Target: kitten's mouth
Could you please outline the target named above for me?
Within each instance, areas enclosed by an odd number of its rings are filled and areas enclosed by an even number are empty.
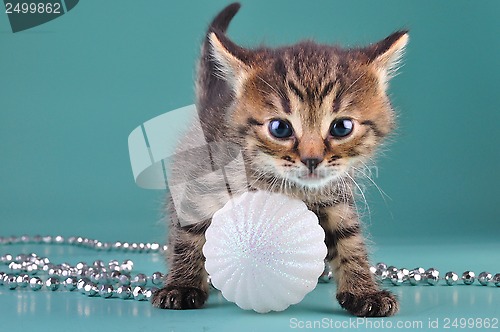
[[[299,179],[304,180],[316,180],[325,178],[326,177],[320,174],[314,173],[307,173],[309,174],[299,175],[298,177]]]
[[[337,177],[336,174],[329,173],[318,171],[310,173],[304,172],[296,173],[294,177],[294,182],[306,187],[313,188],[320,188],[325,186],[329,184],[333,180]]]

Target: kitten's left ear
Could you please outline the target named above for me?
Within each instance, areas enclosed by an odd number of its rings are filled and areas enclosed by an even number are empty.
[[[212,49],[211,54],[217,64],[217,68],[222,76],[231,86],[236,94],[238,94],[251,69],[252,55],[253,55],[252,51],[243,48],[237,45],[227,38],[225,34],[215,31],[209,33],[208,38]]]
[[[371,63],[375,68],[379,76],[379,81],[384,91],[386,90],[389,81],[396,73],[406,46],[409,40],[408,30],[403,30],[394,33],[381,41],[374,44],[364,49],[364,52],[368,57]]]

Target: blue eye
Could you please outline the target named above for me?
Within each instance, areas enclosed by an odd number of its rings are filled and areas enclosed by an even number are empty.
[[[330,129],[330,135],[337,138],[342,138],[347,136],[352,132],[354,125],[352,120],[348,119],[339,119],[332,122]]]
[[[292,136],[293,134],[293,130],[291,125],[288,121],[276,119],[275,120],[271,120],[269,124],[269,131],[271,135],[277,138],[288,138]]]

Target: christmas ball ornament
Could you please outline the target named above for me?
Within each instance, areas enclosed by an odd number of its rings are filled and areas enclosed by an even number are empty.
[[[281,311],[293,304],[300,302],[306,294],[313,290],[324,270],[324,261],[327,251],[324,241],[325,235],[316,215],[306,207],[302,201],[290,198],[285,195],[260,191],[245,193],[228,201],[226,205],[215,213],[205,234],[206,240],[203,250],[206,259],[205,266],[214,287],[220,290],[225,298],[244,309],[252,309],[257,312]]]

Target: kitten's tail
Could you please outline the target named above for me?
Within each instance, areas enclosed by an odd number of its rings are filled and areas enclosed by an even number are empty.
[[[198,112],[206,140],[210,142],[217,140],[223,131],[224,115],[225,110],[232,101],[232,95],[231,90],[226,81],[217,74],[216,63],[212,55],[212,47],[209,40],[209,35],[215,31],[222,34],[225,33],[232,19],[241,7],[240,3],[232,3],[223,9],[213,20],[209,26],[205,39],[202,45],[201,54],[198,67],[196,86],[196,101]]]

